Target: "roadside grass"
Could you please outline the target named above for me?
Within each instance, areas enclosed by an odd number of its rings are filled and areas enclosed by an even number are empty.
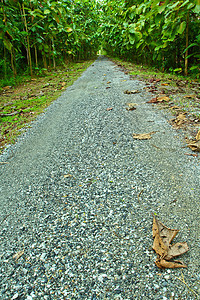
[[[182,111],[189,113],[200,120],[200,79],[195,79],[188,77],[184,77],[184,76],[161,72],[157,69],[124,61],[122,59],[110,57],[111,60],[113,61],[126,72],[129,73],[132,78],[144,81],[147,83],[150,83],[152,79],[160,80],[160,82],[155,84],[159,87],[161,92],[168,95],[172,98],[174,106],[179,106]],[[162,107],[162,103],[158,105]],[[166,108],[166,102],[165,105]]]
[[[28,76],[21,77],[16,81],[0,81],[0,154],[7,144],[15,143],[16,139],[26,128],[30,123],[50,105],[52,101],[56,100],[66,88],[73,84],[76,79],[95,61],[91,60],[77,63],[71,63],[64,67],[60,68],[55,71],[46,73],[46,74],[40,77],[31,78]],[[5,83],[12,84],[8,86],[4,86]]]
[[[111,60],[121,68],[121,70],[130,75],[133,80],[136,79],[142,81],[146,83],[145,89],[152,94],[152,100],[159,96],[167,96],[170,101],[166,102],[165,101],[157,103],[156,104],[152,103],[156,108],[161,109],[167,109],[172,116],[171,123],[176,129],[183,129],[185,132],[185,138],[190,139],[190,140],[194,139],[197,133],[200,128],[200,79],[196,79],[179,75],[180,74],[173,74],[162,72],[154,68],[142,65],[135,64],[131,62],[128,62],[118,58],[108,56]],[[187,119],[181,126],[177,127],[174,123],[175,119],[181,114],[184,114]]]

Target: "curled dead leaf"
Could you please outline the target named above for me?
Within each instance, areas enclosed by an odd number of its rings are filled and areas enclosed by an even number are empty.
[[[63,176],[65,177],[63,178],[69,178],[73,176],[71,174],[67,174]]]
[[[200,128],[196,136],[196,141],[199,141],[200,139]]]
[[[180,113],[176,118],[174,122],[175,122],[177,126],[181,126],[182,124],[186,122],[186,118],[185,113]]]
[[[194,94],[192,95],[187,95],[183,97],[185,98],[196,98],[196,95]]]
[[[158,258],[155,262],[155,263],[157,266],[158,267],[161,269],[170,268],[187,268],[187,266],[183,263],[180,261],[166,261],[168,260]]]
[[[110,111],[114,108],[111,107],[106,109],[108,111]]]
[[[131,111],[136,109],[136,107],[134,107],[138,104],[132,103],[127,103],[128,108],[127,106],[126,110]]]
[[[157,133],[154,131],[149,133],[137,134],[133,133],[133,137],[134,139],[145,140],[151,139],[153,137],[150,135]]]
[[[158,103],[157,97],[153,98],[150,100],[146,102],[148,103]]]
[[[13,255],[13,260],[14,258],[16,262],[24,253],[24,250],[22,250]]]
[[[166,96],[159,96],[158,98],[157,96],[157,101],[160,102],[165,102],[163,101],[167,102],[170,101],[170,98]]]
[[[179,261],[172,261],[170,260],[182,254],[183,254],[189,250],[189,248],[186,242],[181,242],[171,245],[172,240],[174,239],[178,232],[178,230],[172,229],[171,229],[167,227],[154,217],[153,221],[153,225],[152,229],[154,241],[153,244],[153,249],[157,254],[158,255],[156,260],[155,263],[159,268],[183,268],[187,267],[186,265]]]
[[[132,91],[127,90],[123,92],[125,93],[123,94],[135,94],[140,92],[137,90],[130,90]]]
[[[189,145],[188,143],[188,147],[193,151],[195,151],[200,152],[200,139],[199,141],[190,143]]]
[[[167,255],[165,257],[166,260],[171,260],[171,259],[180,255],[183,254],[189,250],[189,248],[186,242],[181,242],[171,245],[169,245],[169,247]]]

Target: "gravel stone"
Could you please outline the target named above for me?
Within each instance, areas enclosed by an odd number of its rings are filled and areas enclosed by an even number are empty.
[[[192,151],[185,148],[184,137],[181,132],[175,131],[169,124],[170,115],[146,103],[152,96],[145,91],[143,82],[131,79],[105,57],[100,56],[82,75],[79,79],[60,96],[31,126],[18,140],[14,146],[9,146],[0,158],[5,164],[1,164],[0,183],[0,299],[40,300],[63,299],[181,299],[193,300],[197,298],[200,290],[199,271],[200,267],[199,252],[200,220],[200,170],[199,159],[184,155]],[[154,212],[167,227],[180,229],[176,241],[187,241],[191,250],[182,256],[182,260],[188,265],[188,269],[159,270],[154,263],[156,256],[152,249],[152,216]],[[135,140],[131,137],[133,133],[146,133],[156,131],[151,140]],[[127,111],[126,107],[127,102],[137,104],[135,111]],[[130,95],[124,94],[124,90],[138,90],[139,93]],[[21,251],[25,252],[17,261],[12,256]],[[181,281],[183,275],[186,285]],[[108,80],[110,88],[106,89]]]

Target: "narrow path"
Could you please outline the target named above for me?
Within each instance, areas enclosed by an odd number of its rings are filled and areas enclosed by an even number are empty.
[[[190,150],[184,148],[182,140],[167,122],[167,115],[145,103],[151,98],[144,90],[142,82],[130,79],[111,62],[103,57],[99,57],[74,84],[61,95],[33,125],[8,154],[3,156],[7,164],[0,164],[0,299],[7,299],[123,299],[194,299],[200,292],[200,261],[199,257],[200,215],[200,168],[198,159],[185,156]],[[159,270],[154,263],[156,257],[152,250],[152,216],[154,212],[167,227],[179,229],[178,241],[187,241],[191,250],[180,258],[188,265],[188,269]],[[150,140],[133,140],[132,133],[156,132]],[[137,103],[136,110],[126,111],[126,102]],[[124,90],[140,90],[136,95],[125,95]],[[175,277],[182,278],[182,273],[186,282],[193,291]],[[17,253],[21,256],[15,261],[12,256]]]

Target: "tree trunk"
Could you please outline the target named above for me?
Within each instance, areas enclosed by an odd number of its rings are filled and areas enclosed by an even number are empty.
[[[14,51],[13,46],[10,53],[11,53],[11,64],[13,72],[14,77],[16,77],[17,74],[14,62]]]
[[[33,76],[32,65],[31,53],[30,48],[30,43],[29,39],[28,30],[26,18],[24,6],[24,4],[22,4],[22,8],[24,21],[25,28],[27,35],[27,45],[28,55],[28,59],[30,71],[30,75]]]
[[[187,14],[186,23],[186,48],[188,48],[189,45],[189,13]],[[188,49],[186,50],[185,55],[185,74],[187,77],[188,73],[188,57],[187,59],[188,55]]]
[[[46,52],[45,54],[44,52],[43,57],[44,68],[47,69],[47,65]]]
[[[52,42],[53,56],[53,65],[54,71],[56,68],[56,64],[54,51],[55,51],[54,39],[52,37]]]
[[[6,57],[6,49],[4,45],[4,78],[8,77],[7,76],[7,70]]]
[[[37,48],[35,44],[34,46],[35,54],[35,58],[36,68],[38,68],[38,61]]]

